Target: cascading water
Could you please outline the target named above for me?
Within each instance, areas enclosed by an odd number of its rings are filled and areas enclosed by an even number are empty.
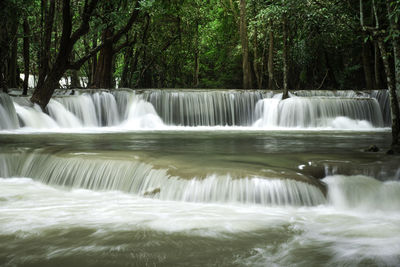
[[[11,99],[8,95],[4,93],[0,93],[0,130],[7,129],[13,129],[18,128],[18,120],[16,112],[13,103]]]
[[[298,127],[302,128],[315,127],[329,127],[341,129],[345,129],[357,127],[362,128],[383,127],[384,125],[381,111],[378,103],[375,99],[369,98],[361,98],[356,100],[347,98],[324,98],[318,97],[314,98],[308,97],[293,97],[284,100],[280,100],[275,98],[271,99],[264,99],[258,103],[256,110],[260,117],[259,121],[256,121],[255,126],[262,127]]]
[[[85,188],[95,190],[117,190],[164,200],[169,200],[195,202],[212,202],[233,203],[237,202],[246,204],[310,206],[325,203],[324,193],[310,179],[309,183],[295,180],[260,177],[248,177],[234,180],[230,175],[210,175],[203,179],[196,178],[186,179],[169,175],[167,169],[155,169],[152,165],[136,161],[95,159],[85,159],[73,154],[56,156],[38,153],[14,155],[11,161],[9,155],[0,155],[0,166],[4,166],[0,172],[0,177],[30,177],[47,184],[73,188]]]
[[[82,265],[250,266],[398,266],[400,262],[400,227],[399,223],[400,191],[398,157],[380,151],[375,153],[363,152],[369,145],[375,144],[380,148],[390,147],[390,129],[378,129],[383,125],[377,101],[367,95],[349,99],[347,95],[293,97],[282,101],[279,94],[228,101],[229,91],[218,92],[206,97],[199,92],[179,92],[183,103],[191,103],[204,114],[194,112],[184,116],[185,109],[173,109],[163,114],[159,109],[165,105],[156,105],[143,93],[128,91],[77,91],[70,97],[60,94],[51,100],[45,113],[24,98],[4,96],[8,104],[7,122],[14,121],[16,127],[30,127],[27,131],[8,128],[0,130],[0,265],[73,266],[78,262]],[[192,127],[187,131],[182,131],[188,123],[187,118],[197,126],[213,124],[243,126],[239,131],[217,131],[218,127]],[[217,98],[226,103],[240,103],[243,116],[225,107],[224,112],[208,103],[217,103]],[[369,129],[362,131],[337,131],[349,128],[357,130],[364,124]],[[306,130],[314,127],[324,127],[327,131]],[[166,114],[171,111],[171,122],[167,122]],[[106,126],[117,131],[98,128]],[[145,131],[132,131],[132,129],[150,129]],[[0,106],[6,111],[3,99]],[[154,97],[162,94],[152,91]],[[233,97],[240,98],[241,92]]]
[[[83,122],[83,125],[92,127],[111,126],[119,124],[123,118],[122,113],[120,113],[117,104],[115,97],[111,94],[107,92],[95,92],[91,94],[86,93],[79,95],[66,97],[62,97],[55,99],[65,106],[66,109],[76,116],[79,120]]]
[[[246,126],[251,125],[254,121],[254,109],[258,101],[266,97],[272,96],[273,92],[255,91],[248,91],[236,90],[226,91],[222,90],[218,91],[193,91],[153,90],[146,90],[143,94],[144,99],[152,103],[160,116],[166,124],[186,126],[204,126],[229,125]]]
[[[389,126],[387,91],[374,91],[370,93],[361,93],[350,91],[340,91],[328,93],[324,91],[301,91],[293,93],[291,98],[280,100],[282,94],[275,94],[271,91],[249,91],[235,90],[210,91],[194,90],[190,91],[158,90],[147,90],[136,92],[126,89],[110,92],[104,91],[91,91],[77,90],[74,95],[63,95],[58,91],[58,95],[51,100],[47,108],[47,114],[41,112],[38,107],[32,107],[28,100],[19,97],[12,99],[2,93],[0,104],[0,111],[3,115],[0,119],[0,128],[5,129],[12,129],[23,127],[46,129],[54,129],[92,127],[121,127],[125,129],[163,129],[167,126],[249,126],[266,129],[271,128],[312,128],[355,129],[369,129]]]

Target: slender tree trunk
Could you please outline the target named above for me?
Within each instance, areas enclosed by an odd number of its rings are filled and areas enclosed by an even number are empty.
[[[375,89],[383,89],[384,87],[381,76],[381,63],[380,65],[381,58],[379,50],[379,47],[377,42],[374,42],[374,64],[375,82]]]
[[[8,76],[8,86],[11,88],[16,88],[18,87],[17,82],[17,47],[18,39],[17,37],[18,23],[14,23],[12,27],[12,30],[11,35],[13,39],[12,41],[11,48],[11,54],[9,59]]]
[[[148,16],[146,16],[145,24],[144,26],[142,38],[142,45],[140,49],[140,51],[135,53],[135,61],[134,59],[132,70],[135,71],[137,70],[139,58],[141,54],[143,54],[142,61],[142,68],[139,72],[139,74],[135,83],[134,87],[146,87],[146,80],[142,79],[146,73],[148,64],[147,63],[147,55],[146,51],[148,35],[149,24],[149,20],[150,20]],[[144,80],[144,82],[141,81]]]
[[[274,88],[274,82],[273,84],[274,78],[274,66],[273,62],[274,46],[274,36],[272,28],[272,23],[270,23],[271,28],[269,31],[269,41],[268,68],[268,78],[269,76],[268,85],[268,89],[273,90]]]
[[[120,87],[125,87],[125,88],[129,87],[130,83],[129,73],[131,72],[130,68],[132,64],[133,56],[133,47],[131,44],[126,50],[124,54],[124,64],[122,73],[121,78]]]
[[[257,83],[257,88],[260,89],[262,88],[262,68],[259,63],[258,52],[258,34],[257,27],[255,27],[254,32],[254,41],[253,46],[254,44],[254,55],[253,66],[256,77]]]
[[[79,74],[78,76],[78,71],[76,70],[72,70],[71,73],[71,81],[70,88],[81,88]]]
[[[199,86],[199,65],[200,67],[199,60],[199,40],[198,42],[199,36],[199,25],[197,21],[196,23],[194,46],[194,61],[193,80],[193,87],[195,87],[195,88]]]
[[[31,98],[30,97],[31,102],[37,104],[44,110],[51,98],[55,89],[59,87],[59,81],[67,69],[68,67],[68,60],[71,54],[73,47],[74,42],[71,40],[72,24],[72,17],[70,11],[70,0],[63,0],[63,24],[62,35],[60,41],[59,51],[56,58],[54,65],[52,69],[48,71],[48,75],[44,78],[40,86],[38,85]]]
[[[93,82],[94,87],[99,88],[112,88],[112,63],[114,54],[113,53],[113,44],[109,43],[103,47],[100,51]],[[102,38],[104,43],[106,39],[110,38],[113,34],[111,29],[108,28],[103,31]]]
[[[393,149],[400,153],[400,110],[399,106],[400,88],[400,37],[399,35],[400,31],[400,27],[398,23],[394,17],[395,13],[394,9],[395,1],[393,0],[386,0],[387,14],[390,24],[393,49],[394,65],[395,74],[393,83],[389,89],[391,92],[391,105],[396,110],[394,115],[392,111],[392,123],[396,122],[395,130],[397,128],[397,134],[392,134],[393,139],[392,144]],[[383,43],[379,46],[384,46],[385,44]],[[387,68],[385,65],[385,71]],[[392,131],[394,129],[392,126]],[[390,68],[390,66],[387,67]],[[389,79],[388,82],[389,85]]]
[[[287,19],[285,14],[284,13],[283,22],[283,92],[282,99],[285,99],[289,97],[288,92],[288,47],[287,40],[288,36],[287,29]]]
[[[71,70],[71,81],[70,88],[79,88],[81,87],[80,82],[79,76],[78,74],[78,70]],[[75,58],[74,53],[72,53],[71,56],[71,60],[74,60]]]
[[[94,82],[94,78],[97,66],[97,53],[91,58],[90,65],[90,82],[88,84],[89,86],[93,86]],[[92,42],[92,49],[96,47],[97,45],[97,33],[95,33]]]
[[[58,65],[53,68],[49,73],[45,80],[40,88],[42,90],[35,90],[31,98],[31,102],[38,104],[42,109],[43,110],[44,110],[51,98],[55,89],[59,87],[59,82],[62,77],[64,73],[66,68],[65,65]]]
[[[375,40],[378,44],[382,58],[383,63],[386,76],[387,84],[389,91],[390,102],[392,123],[392,150],[396,152],[400,152],[400,112],[398,99],[396,89],[396,87],[389,60],[389,57],[384,39],[387,33],[383,30],[381,30],[378,18],[377,11],[374,0],[372,0],[372,9],[375,21],[375,28],[364,26],[363,0],[359,0],[360,14],[360,22],[361,26],[364,31],[369,31]]]
[[[243,88],[246,89],[250,89],[252,86],[252,81],[250,65],[249,60],[248,37],[247,29],[246,10],[246,0],[240,0],[240,32],[242,51],[242,59],[243,81]]]
[[[23,38],[23,50],[24,68],[24,72],[23,91],[23,95],[27,95],[29,83],[29,75],[30,55],[29,51],[30,49],[30,29],[27,17],[25,17],[23,23],[23,31],[24,35]]]
[[[41,87],[49,71],[49,67],[51,55],[50,46],[51,48],[51,39],[54,21],[55,9],[55,0],[47,0],[43,2],[44,6],[43,6],[45,14],[44,29],[44,34],[42,40],[42,47],[40,51],[39,72],[39,77],[37,87]],[[47,11],[47,2],[50,1],[50,5]]]
[[[6,25],[7,24],[5,20],[0,20],[0,85],[3,92],[6,93],[8,92],[7,79],[7,60],[9,48],[9,40],[8,33]]]
[[[400,38],[399,33],[400,35],[400,29],[399,22],[395,20],[395,13],[396,11],[394,10],[395,2],[394,0],[386,0],[387,14],[390,24],[391,32],[392,30],[391,36],[393,48],[394,65],[395,69],[395,83],[398,96],[399,96],[400,92]]]
[[[391,115],[392,119],[392,146],[396,151],[400,152],[399,148],[400,144],[399,140],[400,136],[400,115],[399,104],[396,90],[391,69],[387,52],[385,44],[383,38],[379,38],[378,43],[382,57],[385,71],[386,75],[387,81],[390,97]]]
[[[364,73],[366,85],[366,89],[368,90],[372,90],[373,88],[372,69],[371,70],[370,59],[370,53],[368,45],[365,43],[363,43],[362,48],[362,58]]]

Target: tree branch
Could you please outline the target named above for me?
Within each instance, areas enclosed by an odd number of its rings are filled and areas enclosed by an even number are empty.
[[[158,56],[159,55],[155,55],[151,60],[143,69],[140,74],[137,81],[136,82],[135,87],[137,87],[139,83],[141,78],[149,67],[153,64],[155,60]],[[179,35],[177,35],[164,45],[162,49],[158,52],[161,53],[168,49],[168,47],[174,43],[179,37]]]
[[[95,9],[97,4],[99,0],[93,0],[89,3],[88,4],[88,0],[85,0],[84,11],[83,9],[82,17],[82,21],[79,28],[73,33],[71,37],[71,41],[73,44],[77,42],[81,36],[85,35],[89,30],[89,22],[92,15],[93,10]]]
[[[122,36],[124,34],[129,31],[133,24],[136,20],[139,14],[139,9],[140,5],[139,0],[137,0],[133,11],[129,20],[125,26],[121,29],[112,37],[112,41],[115,42],[117,42]]]
[[[94,48],[87,54],[78,60],[74,62],[70,62],[67,67],[69,69],[78,69],[88,60],[92,57],[106,45],[117,42],[121,37],[125,33],[129,31],[133,24],[136,20],[139,14],[139,1],[137,0],[129,20],[126,25],[115,34],[102,42],[101,44]],[[85,3],[84,13],[88,14],[87,21],[87,26],[92,12],[96,5],[99,0],[92,0],[91,4],[89,4],[87,8],[87,3]],[[131,42],[127,43],[124,43],[112,52],[117,52],[126,46],[131,44]],[[78,29],[74,34],[75,37],[70,38],[79,38],[78,33],[82,35],[86,33],[81,31]],[[85,29],[88,30],[89,28]]]

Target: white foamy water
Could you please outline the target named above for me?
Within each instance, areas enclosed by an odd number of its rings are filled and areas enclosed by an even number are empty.
[[[109,131],[105,127],[118,131],[135,130],[169,130],[199,127],[208,127],[213,130],[222,128],[260,130],[320,129],[331,130],[375,130],[390,126],[387,111],[386,91],[369,95],[365,93],[362,98],[352,92],[321,97],[316,95],[300,97],[293,96],[281,101],[281,94],[263,91],[222,90],[218,91],[200,91],[146,90],[140,93],[136,93],[130,90],[110,92],[99,90],[97,91],[86,91],[72,95],[55,97],[50,101],[45,114],[37,107],[31,107],[29,101],[25,98],[16,97],[12,99],[4,94],[0,94],[0,130],[11,130],[23,127],[43,131],[79,131],[85,132],[89,128],[99,128],[94,131]]]
[[[9,156],[0,154],[0,166],[4,166],[0,172],[0,177],[14,176],[19,177],[31,177],[44,183],[71,188],[83,188],[97,190],[119,190],[137,195],[150,197],[165,200],[172,200],[192,202],[239,203],[270,205],[316,205],[325,203],[326,199],[321,190],[321,185],[311,179],[299,181],[292,179],[283,179],[263,177],[246,177],[234,179],[228,174],[222,175],[211,174],[204,178],[190,177],[184,179],[168,174],[168,169],[156,168],[149,164],[136,161],[95,158],[87,159],[81,158],[76,153],[74,158],[69,155],[51,155],[36,153]]]
[[[27,178],[14,178],[0,179],[0,237],[13,236],[11,240],[0,244],[3,251],[8,251],[11,256],[19,253],[12,248],[21,240],[25,240],[25,247],[36,241],[46,248],[46,237],[52,243],[53,233],[71,233],[56,243],[60,250],[45,249],[43,255],[35,254],[31,259],[47,259],[68,256],[113,254],[113,248],[119,247],[121,255],[129,254],[129,245],[147,240],[146,233],[150,237],[146,246],[140,247],[143,253],[155,249],[168,251],[169,246],[185,249],[192,247],[198,242],[204,245],[203,253],[216,253],[207,257],[217,257],[236,243],[245,254],[238,257],[225,256],[225,266],[234,264],[260,266],[275,264],[281,266],[293,265],[306,266],[323,264],[331,266],[344,265],[362,265],[366,264],[392,266],[400,265],[400,215],[398,209],[385,208],[389,201],[388,191],[393,203],[400,198],[399,182],[377,182],[368,177],[354,176],[332,176],[323,180],[327,182],[331,203],[314,207],[270,207],[266,206],[192,203],[149,199],[113,191],[105,192],[97,192],[79,189],[67,190],[56,187],[51,187]],[[79,229],[91,229],[92,234],[86,237],[93,242],[89,247],[78,235],[72,234]],[[353,185],[359,191],[353,196],[342,184]],[[159,241],[177,235],[182,237],[172,243],[163,243]],[[131,241],[128,232],[144,233],[139,238]],[[192,257],[188,254],[180,257],[181,262],[190,262]],[[376,206],[371,199],[379,196],[380,204]],[[108,239],[113,245],[101,245]],[[167,263],[171,254],[163,258]],[[16,256],[13,262],[19,262]]]

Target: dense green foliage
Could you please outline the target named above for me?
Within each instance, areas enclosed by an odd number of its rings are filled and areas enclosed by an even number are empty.
[[[136,6],[136,1],[120,0],[99,0],[90,14],[88,31],[75,42],[71,54],[71,62],[87,56],[87,60],[75,70],[67,65],[63,75],[73,77],[70,86],[78,86],[77,77],[88,77],[90,87],[109,85],[95,80],[95,73],[99,71],[99,64],[105,64],[98,79],[111,75],[111,81],[118,81],[120,86],[135,88],[165,87],[180,88],[194,87],[207,88],[242,88],[242,60],[239,1],[231,0],[141,0]],[[253,88],[263,88],[278,89],[283,87],[283,60],[282,56],[284,43],[282,29],[284,18],[287,28],[288,89],[354,89],[386,87],[386,78],[379,50],[373,37],[362,30],[360,23],[359,1],[295,0],[246,0],[247,38]],[[73,32],[79,28],[83,19],[85,4],[92,1],[76,0],[67,1],[41,0],[6,0],[1,2],[1,75],[2,87],[22,87],[22,82],[15,78],[19,72],[24,73],[23,41],[29,39],[29,74],[45,77],[55,62],[62,42],[63,14],[65,2],[70,2]],[[389,25],[390,18],[398,23],[400,4],[396,1],[376,0],[377,12],[382,26],[386,33],[385,41],[389,48],[389,55],[393,61],[393,52],[390,44],[400,32]],[[127,30],[112,41],[111,50],[90,52],[105,41],[107,36],[115,35],[121,29]],[[365,22],[374,26],[372,1],[364,1]],[[50,29],[49,43],[46,47],[46,31],[52,3],[54,4],[54,18],[48,25]],[[273,37],[273,69],[268,68],[270,37]],[[139,14],[130,26],[125,29],[135,9]],[[269,83],[268,71],[273,71],[273,82]],[[29,24],[30,32],[24,31],[24,20]],[[101,53],[105,54],[105,63],[100,62]],[[391,5],[391,11],[388,15],[386,5]]]

